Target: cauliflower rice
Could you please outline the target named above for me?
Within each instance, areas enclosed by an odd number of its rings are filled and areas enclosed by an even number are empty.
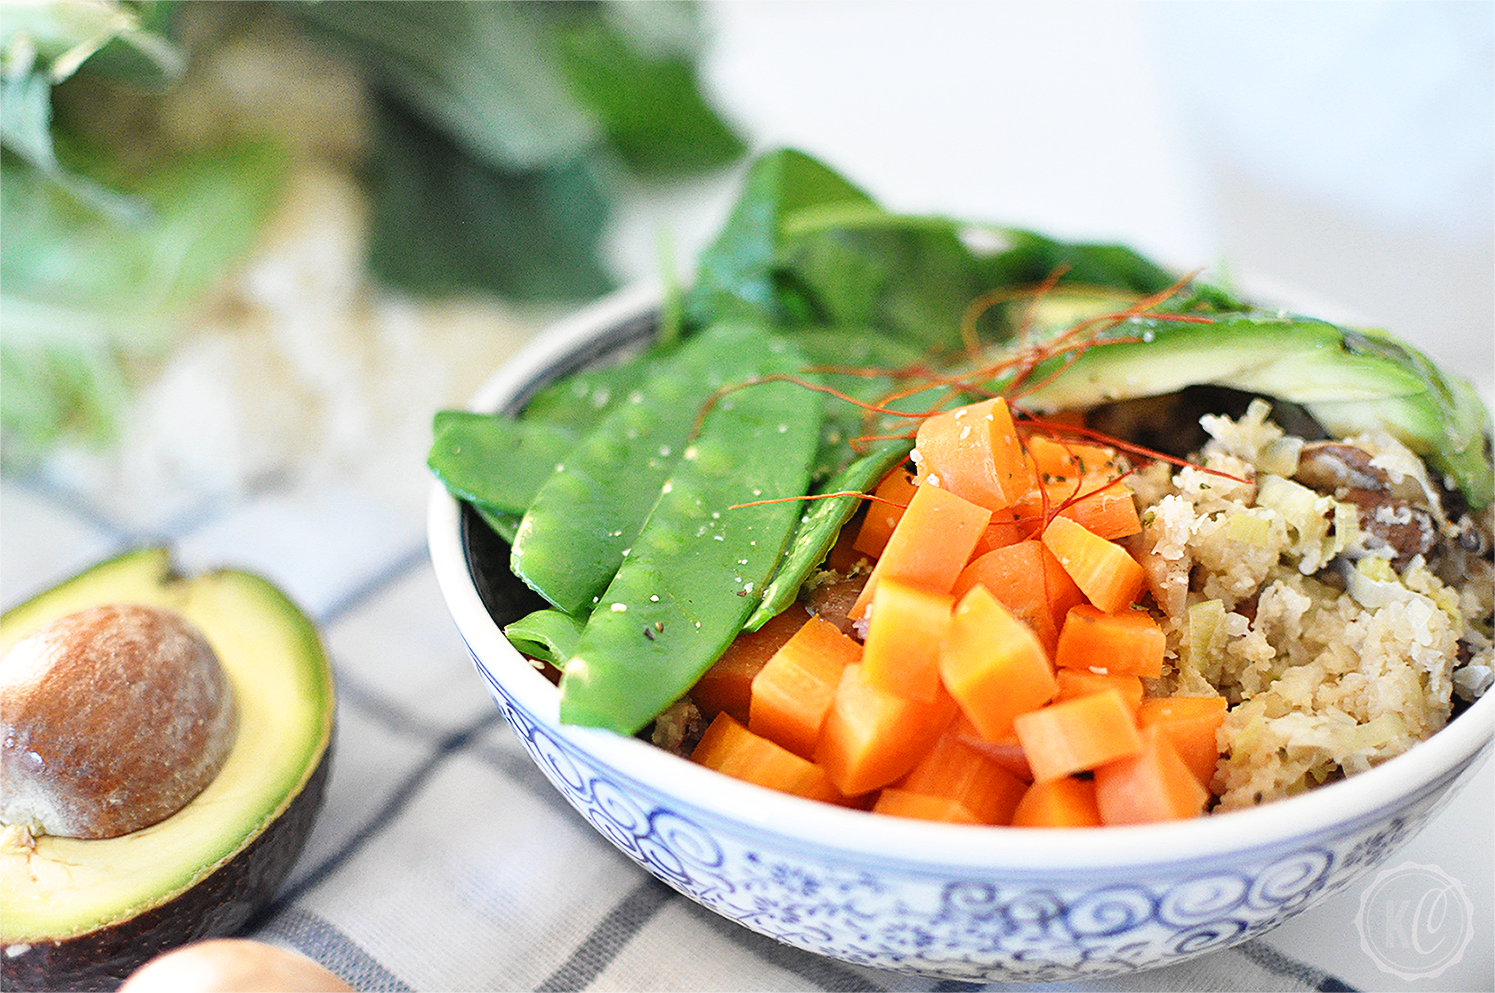
[[[1145,515],[1133,552],[1144,565],[1169,643],[1164,673],[1152,693],[1226,697],[1231,707],[1218,737],[1222,755],[1212,786],[1221,811],[1249,807],[1371,768],[1444,727],[1459,702],[1473,701],[1495,681],[1490,623],[1495,599],[1490,507],[1474,515],[1458,511],[1411,451],[1383,433],[1318,444],[1290,436],[1269,419],[1270,405],[1257,399],[1239,420],[1212,415],[1202,420],[1210,440],[1187,467],[1153,463],[1131,477]]]

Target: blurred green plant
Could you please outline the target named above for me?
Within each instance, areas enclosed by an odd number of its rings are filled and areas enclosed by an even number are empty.
[[[582,300],[612,286],[598,243],[627,182],[687,176],[730,164],[744,152],[743,142],[706,101],[695,73],[702,37],[695,4],[348,1],[229,4],[239,21],[266,13],[287,19],[313,41],[344,58],[373,94],[372,140],[362,170],[373,203],[367,262],[374,279],[395,289],[424,295],[476,290],[518,300]],[[110,0],[62,0],[0,7],[0,319],[0,455],[7,471],[31,465],[62,437],[107,440],[130,393],[132,367],[169,349],[205,292],[250,248],[279,196],[290,154],[262,135],[219,135],[201,148],[154,143],[150,128],[98,127],[99,106],[123,91],[137,112],[180,85],[189,67],[213,60],[211,32],[191,52],[178,26],[183,4]]]

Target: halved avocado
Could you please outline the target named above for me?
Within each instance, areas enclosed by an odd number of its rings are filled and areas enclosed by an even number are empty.
[[[1420,351],[1382,330],[1349,328],[1284,312],[1236,311],[1135,318],[1102,327],[1084,340],[1093,347],[1051,358],[1031,371],[1022,403],[1031,410],[1085,409],[1109,402],[1164,395],[1195,385],[1212,385],[1297,403],[1334,438],[1381,430],[1394,436],[1444,476],[1450,488],[1460,490],[1471,507],[1481,509],[1495,500],[1495,476],[1492,472],[1491,415],[1469,380],[1441,371]],[[1116,300],[1058,293],[1033,309],[1039,332],[1058,332],[1079,319],[1115,309]]]
[[[335,704],[331,669],[315,626],[286,596],[263,578],[235,570],[218,570],[187,578],[174,574],[166,549],[150,548],[111,558],[0,616],[0,655],[30,632],[80,609],[106,603],[143,603],[175,611],[203,632],[230,677],[239,708],[239,729],[227,761],[207,788],[178,812],[153,825],[113,839],[85,840],[42,836],[31,847],[12,838],[0,847],[0,974],[5,988],[110,989],[154,954],[187,941],[234,933],[273,897],[299,855],[321,804],[330,763]]]

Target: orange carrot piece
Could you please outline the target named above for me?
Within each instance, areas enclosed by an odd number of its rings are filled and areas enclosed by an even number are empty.
[[[984,739],[996,741],[1011,733],[1015,716],[1050,701],[1058,690],[1045,648],[1032,630],[979,584],[964,595],[955,607],[948,630],[940,646],[939,666],[943,683]]]
[[[1033,461],[1040,488],[1017,507],[1019,514],[1029,517],[1046,513],[1070,517],[1101,537],[1115,539],[1141,533],[1141,524],[1131,489],[1121,477],[1122,471],[1114,450],[1102,446],[1050,439],[1036,434],[1027,440],[1028,452]]]
[[[1034,479],[1009,409],[1003,398],[994,398],[926,418],[916,433],[915,450],[919,484],[939,486],[993,511],[1012,505],[1033,487]]]
[[[897,780],[914,766],[954,717],[956,703],[943,692],[933,703],[922,703],[881,690],[867,680],[861,663],[846,665],[814,753],[814,762],[824,768],[839,792],[850,797],[876,790]]]
[[[908,584],[892,577],[884,577],[873,594],[862,659],[867,680],[878,688],[926,703],[934,701],[941,690],[939,663],[939,645],[950,623],[955,600],[950,594],[935,592]]]
[[[890,786],[879,791],[875,802],[870,809],[873,813],[925,820],[978,825],[986,823],[958,799],[917,793]]]
[[[1090,443],[1052,438],[1039,434],[1032,434],[1026,438],[1025,445],[1039,479],[1077,479],[1089,476],[1112,477],[1120,474],[1116,451],[1110,447]]]
[[[1008,824],[1027,783],[985,754],[965,742],[957,725],[952,724],[935,742],[908,774],[894,784],[900,789],[914,793],[956,800],[982,823],[994,825]]]
[[[973,730],[964,740],[1025,783],[1032,783],[1033,775],[1020,743],[1014,734],[1009,734],[995,741],[988,741],[980,737],[979,733]]]
[[[1126,608],[1116,613],[1106,613],[1091,604],[1081,604],[1070,609],[1060,630],[1055,653],[1055,665],[1061,668],[1087,669],[1111,674],[1155,678],[1161,675],[1166,644],[1166,637],[1157,622],[1146,610]]]
[[[1009,507],[992,511],[991,521],[987,526],[972,553],[974,558],[998,548],[1009,546],[1029,537],[1033,529],[1029,522],[1020,522],[1014,510]]]
[[[761,626],[757,631],[741,633],[697,682],[689,695],[708,722],[721,712],[728,712],[740,723],[746,725],[749,721],[751,682],[777,650],[811,617],[801,606],[792,605]]]
[[[995,740],[988,740],[982,737],[977,727],[964,712],[959,712],[948,733],[956,735],[961,741],[980,752],[1026,783],[1031,783],[1033,778],[1031,769],[1014,733],[1010,733]]]
[[[862,645],[828,622],[812,615],[778,650],[752,680],[748,728],[807,759],[811,757],[845,665],[856,662],[862,654]]]
[[[1214,775],[1220,755],[1217,734],[1225,719],[1228,704],[1224,697],[1161,697],[1143,700],[1137,714],[1141,728],[1155,727],[1171,741],[1180,756],[1203,785],[1208,787]]]
[[[1055,700],[1066,700],[1110,689],[1117,691],[1135,714],[1138,710],[1144,698],[1144,687],[1140,677],[1132,675],[1119,675],[1093,672],[1087,669],[1062,668],[1055,671],[1058,690]]]
[[[1049,521],[1042,534],[1041,539],[1090,602],[1106,613],[1116,613],[1131,605],[1140,593],[1145,581],[1145,574],[1142,568],[1123,547],[1093,533],[1077,522],[1061,516]]]
[[[1016,827],[1094,827],[1102,824],[1093,780],[1070,777],[1034,782],[1023,795],[1014,811],[1011,824]]]
[[[711,722],[691,756],[692,761],[730,776],[783,792],[832,803],[843,803],[842,794],[833,786],[825,771],[817,765],[750,731],[723,711]]]
[[[1034,539],[1028,539],[984,553],[973,559],[957,577],[951,591],[959,600],[975,585],[982,585],[1000,602],[1030,626],[1048,651],[1052,652],[1057,642],[1059,626],[1071,608],[1086,601],[1084,595],[1053,555],[1042,543]]]
[[[854,550],[874,558],[880,556],[917,488],[913,475],[901,465],[896,467],[883,478],[873,492],[874,499],[867,502],[867,509],[852,546]]]
[[[1109,690],[1058,702],[1018,715],[1013,722],[1014,730],[1034,773],[1035,781],[1053,779],[1095,769],[1099,766],[1138,753],[1142,743],[1133,712],[1117,691]]]
[[[880,578],[888,576],[938,592],[949,592],[956,578],[969,560],[972,551],[990,521],[990,511],[939,487],[919,486],[891,536],[850,614],[853,619],[861,618]]]
[[[1165,735],[1156,726],[1141,731],[1141,746],[1136,754],[1100,765],[1093,771],[1097,803],[1104,825],[1137,824],[1190,818],[1203,814],[1210,795]]]
[[[1142,526],[1132,491],[1125,483],[1096,478],[1087,478],[1076,484],[1068,482],[1050,488],[1050,505],[1056,514],[1074,520],[1101,537],[1111,541],[1141,533]]]

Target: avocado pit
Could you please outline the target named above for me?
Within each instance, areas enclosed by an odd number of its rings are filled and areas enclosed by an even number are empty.
[[[157,606],[110,603],[87,608],[59,618],[17,642],[0,660],[0,822],[38,834],[84,839],[111,839],[154,825],[180,810],[214,780],[232,749],[237,730],[237,709],[230,679],[204,635],[181,616]]]

